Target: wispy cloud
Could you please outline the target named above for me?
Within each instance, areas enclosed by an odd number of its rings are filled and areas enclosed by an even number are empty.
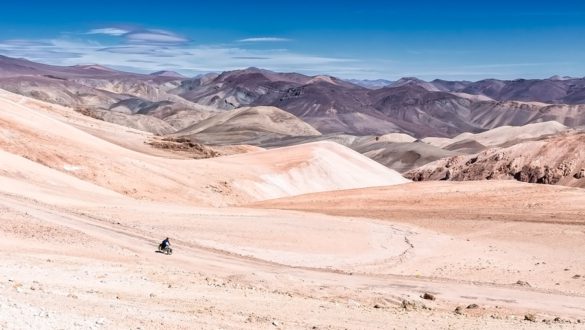
[[[20,46],[27,47],[25,46],[36,47],[41,47],[50,46],[51,44],[50,42],[42,41],[31,40],[19,39],[9,39],[11,40],[6,40],[2,42],[4,44],[14,46]]]
[[[247,38],[238,40],[238,42],[250,43],[257,42],[283,42],[292,41],[292,40],[288,38],[276,37],[253,37],[251,38]]]
[[[406,52],[411,55],[426,55],[424,56],[433,55],[465,55],[475,53],[477,52],[472,50],[458,49],[410,49],[406,51]]]
[[[290,39],[273,37],[262,37],[242,39],[238,42],[210,44],[198,44],[188,38],[171,31],[156,29],[129,27],[105,27],[78,34],[64,34],[52,39],[20,39],[0,40],[0,54],[15,57],[22,57],[35,61],[56,65],[99,64],[123,70],[145,73],[169,69],[188,75],[239,69],[254,66],[276,71],[288,72],[292,71],[311,75],[326,74],[343,77],[396,79],[402,76],[417,76],[421,78],[431,80],[438,77],[447,77],[455,79],[470,79],[490,77],[506,77],[527,76],[523,73],[535,67],[544,66],[561,67],[569,63],[542,63],[538,61],[499,63],[492,62],[484,63],[446,64],[439,61],[422,66],[419,61],[405,62],[397,62],[391,59],[371,59],[363,60],[346,57],[329,56],[288,49],[281,43],[272,44],[268,41],[286,41]],[[254,42],[267,42],[259,48]]]
[[[275,47],[259,49],[255,47],[247,47],[247,43],[199,45],[175,33],[165,30],[120,28],[120,29],[109,27],[101,29],[96,29],[78,36],[64,35],[56,39],[5,41],[0,41],[0,53],[15,57],[23,57],[36,61],[57,65],[69,65],[97,63],[115,68],[140,72],[158,71],[165,68],[173,68],[186,75],[237,69],[253,66],[258,66],[275,71],[294,71],[312,74],[347,72],[361,65],[356,59],[322,56]],[[111,35],[115,38],[91,38],[91,35]]]
[[[172,32],[163,30],[141,30],[137,31],[133,31],[126,34],[124,36],[128,41],[136,43],[172,43],[170,44],[183,43],[189,41],[187,38],[178,35]]]
[[[108,28],[103,28],[93,29],[87,32],[86,34],[100,34],[114,36],[121,36],[125,34],[131,32],[128,30],[119,28],[111,27],[106,27]]]
[[[176,44],[188,42],[190,40],[171,31],[159,29],[129,28],[107,27],[90,30],[84,34],[89,35],[105,35],[114,37],[118,37],[127,42],[133,43],[164,44]]]

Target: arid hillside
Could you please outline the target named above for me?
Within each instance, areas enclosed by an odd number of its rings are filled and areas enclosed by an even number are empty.
[[[585,142],[585,134],[581,132],[569,132],[531,141],[523,142],[504,148],[492,148],[473,155],[463,155],[442,159],[428,164],[408,172],[406,176],[416,181],[439,180],[461,181],[474,180],[516,180],[529,183],[556,184],[577,187],[585,187],[585,154],[581,148]]]

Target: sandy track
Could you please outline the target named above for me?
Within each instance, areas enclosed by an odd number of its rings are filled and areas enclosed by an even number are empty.
[[[543,197],[547,191],[524,188],[541,195],[539,203],[508,211],[506,221],[487,221],[489,212],[502,213],[513,204],[498,203],[502,209],[472,203],[477,196],[497,198],[506,185],[407,184],[400,187],[345,191],[265,202],[250,208],[208,208],[186,204],[210,205],[219,199],[223,205],[323,190],[401,183],[402,179],[393,172],[336,144],[320,143],[200,161],[183,161],[152,156],[104,140],[99,136],[110,129],[121,137],[128,133],[108,124],[84,119],[66,109],[41,109],[17,98],[12,102],[0,102],[1,170],[0,179],[0,328],[162,328],[353,328],[357,329],[420,328],[523,328],[577,327],[576,319],[585,319],[583,280],[570,278],[574,274],[585,274],[581,259],[582,231],[576,223],[580,209],[568,209],[565,226],[537,223],[518,231],[513,217],[536,206],[544,220],[549,211],[564,205]],[[165,236],[170,236],[176,253],[169,257],[154,252],[156,245]],[[556,191],[567,205],[581,197],[577,190]],[[454,307],[477,303],[480,308],[453,314]],[[537,313],[538,324],[521,321],[527,312]],[[412,301],[418,309],[408,312],[399,306],[403,300]],[[419,296],[425,292],[436,294],[437,301],[424,301]],[[446,208],[453,201],[477,209]],[[530,281],[532,288],[512,285],[521,278]],[[544,324],[557,316],[574,322]],[[334,215],[264,208],[294,208]],[[413,203],[422,194],[428,194],[429,203]],[[450,213],[459,214],[455,221],[445,221]],[[229,178],[229,186],[216,185]],[[393,203],[398,207],[385,217]],[[570,272],[558,268],[570,264]]]
[[[272,260],[269,254],[249,254],[244,245],[255,244],[249,240],[236,242],[243,250],[225,250],[209,244],[209,240],[193,239],[210,233],[212,227],[190,226],[191,222],[201,224],[206,216],[212,216],[218,224],[228,220],[252,217],[262,222],[257,228],[267,226],[276,231],[290,224],[305,221],[315,222],[325,218],[322,226],[339,228],[346,222],[356,221],[296,213],[249,210],[180,209],[175,218],[183,218],[181,229],[184,235],[175,241],[176,255],[166,258],[153,252],[160,231],[172,232],[177,224],[177,219],[161,225],[157,219],[166,218],[174,212],[168,211],[158,214],[148,207],[142,213],[136,212],[139,207],[131,202],[109,208],[92,208],[91,214],[84,210],[69,211],[37,203],[32,208],[30,201],[16,200],[12,197],[4,197],[5,205],[11,212],[23,214],[43,222],[49,226],[63,227],[89,236],[103,252],[87,249],[79,251],[68,246],[69,252],[59,252],[59,246],[45,243],[37,248],[34,244],[17,244],[7,249],[12,254],[17,248],[20,254],[38,254],[39,250],[59,255],[63,258],[92,258],[98,263],[116,262],[134,272],[151,268],[180,269],[182,273],[172,281],[172,286],[196,274],[204,274],[238,287],[258,287],[262,290],[305,299],[331,300],[370,307],[377,303],[393,308],[403,299],[421,300],[417,296],[424,292],[432,292],[439,297],[439,302],[427,304],[439,310],[450,309],[457,305],[480,304],[489,313],[499,313],[504,316],[510,313],[522,313],[527,310],[536,311],[543,315],[559,315],[578,318],[585,316],[585,297],[511,286],[448,280],[435,278],[403,276],[360,272],[342,265],[335,267],[318,267],[296,264],[295,258],[286,259],[286,254],[277,253],[280,260]],[[246,226],[238,226],[236,221],[228,221],[231,231],[224,234],[223,239],[232,241],[232,237],[243,234]],[[316,250],[302,251],[306,244],[299,242],[296,253],[303,254],[307,259],[323,257]],[[272,246],[264,246],[264,252],[283,248],[279,242],[269,237]],[[141,221],[116,221],[124,216]],[[338,258],[346,260],[347,256],[329,252]],[[330,234],[336,236],[342,231],[338,229]],[[287,322],[293,322],[294,317],[289,314]],[[279,220],[261,221],[276,216]],[[62,265],[52,263],[49,267],[54,268]],[[426,235],[424,230],[420,231],[416,235]],[[355,233],[355,237],[361,237],[363,233]],[[259,232],[257,238],[266,237]]]
[[[585,284],[582,279],[585,268],[581,255],[585,252],[582,242],[585,235],[583,224],[585,194],[579,189],[549,186],[524,184],[512,181],[488,182],[446,182],[415,183],[397,188],[387,187],[362,189],[307,195],[256,203],[255,207],[301,210],[340,216],[357,216],[370,219],[378,219],[392,223],[412,224],[436,233],[428,236],[419,236],[417,243],[417,234],[410,238],[415,247],[412,258],[391,269],[391,273],[406,274],[419,274],[423,276],[493,283],[504,285],[523,281],[538,289],[580,295],[585,294]]]
[[[437,228],[444,228],[440,225],[465,220],[488,220],[492,222],[508,221],[577,224],[584,224],[585,208],[585,194],[583,189],[545,185],[538,185],[522,183],[511,180],[495,181],[447,182],[419,182],[397,187],[376,187],[306,195],[260,202],[252,205],[259,207],[269,207],[316,211],[321,210],[325,213],[343,215],[358,215],[382,219],[403,220],[407,222],[436,218],[442,221],[437,223]]]

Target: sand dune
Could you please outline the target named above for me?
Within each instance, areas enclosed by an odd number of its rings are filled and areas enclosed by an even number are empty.
[[[147,155],[107,141],[86,132],[82,124],[75,127],[61,121],[56,114],[19,104],[27,99],[10,94],[0,99],[2,127],[0,146],[5,150],[64,172],[63,166],[68,165],[80,167],[69,174],[103,187],[138,198],[157,200],[167,200],[178,199],[183,202],[212,205],[233,204],[245,201],[278,197],[292,193],[296,194],[369,185],[382,185],[406,182],[399,174],[365,157],[342,146],[327,142],[287,148],[285,152],[271,150],[238,155],[219,160],[215,159],[201,160],[175,160]],[[120,130],[118,126],[84,117],[72,111],[63,110],[65,114],[107,129]],[[134,133],[120,133],[117,139],[135,138]],[[275,180],[280,182],[279,189],[265,188],[273,186]],[[241,164],[256,164],[242,168]],[[370,178],[362,182],[359,177]],[[333,164],[329,158],[338,162]],[[310,184],[296,183],[306,181]],[[262,158],[263,162],[254,161]]]
[[[442,158],[455,156],[464,153],[468,153],[464,146],[459,149],[448,150],[417,141],[414,137],[401,133],[391,133],[379,136],[357,136],[345,134],[324,135],[308,137],[292,137],[281,139],[267,141],[261,145],[268,148],[322,141],[330,141],[338,143],[354,150],[396,171],[402,173]]]
[[[135,129],[160,135],[170,134],[176,131],[174,127],[162,120],[152,116],[142,115],[138,114],[130,115],[118,112],[101,110],[92,110],[90,116],[95,118],[119,125],[129,127]]]
[[[322,134],[308,124],[293,115],[275,107],[245,107],[229,111],[226,111],[179,131],[174,135],[183,136],[189,136],[205,143],[220,144],[234,144],[238,143],[259,145],[266,141],[272,141],[288,137],[303,137],[318,136]]]
[[[270,164],[266,171],[257,179],[238,181],[235,186],[251,195],[260,196],[264,199],[303,194],[309,191],[321,191],[343,189],[355,187],[378,186],[400,184],[408,182],[400,174],[353,151],[334,142],[316,142],[297,146],[280,148],[262,152],[226,157],[218,161],[225,163],[243,163],[255,167],[266,167],[266,164]]]
[[[388,167],[402,173],[442,158],[455,156],[460,154],[459,152],[446,150],[423,143],[393,143],[378,142],[356,146],[355,150]]]
[[[520,126],[503,126],[492,129],[485,132],[475,134],[471,133],[463,133],[453,138],[445,138],[429,137],[422,140],[424,142],[438,147],[443,148],[455,143],[461,142],[466,140],[475,141],[487,147],[502,145],[511,142],[530,139],[535,139],[547,135],[554,134],[568,130],[567,127],[555,121],[548,121],[550,122],[537,123]]]
[[[584,281],[573,281],[572,275],[585,271],[583,263],[575,256],[585,252],[582,244],[585,207],[585,193],[580,189],[528,184],[511,181],[486,181],[482,182],[434,182],[416,183],[392,187],[382,187],[312,194],[256,203],[250,206],[256,207],[305,211],[340,216],[353,216],[378,219],[396,223],[410,224],[440,233],[432,239],[432,251],[418,250],[419,244],[426,246],[428,237],[408,237],[415,249],[392,271],[407,275],[416,273],[422,276],[444,277],[475,281],[490,281],[494,283],[514,283],[521,279],[529,283],[534,288],[572,293],[585,291]],[[429,255],[442,255],[446,258],[434,259]],[[442,241],[441,235],[450,235],[448,241]]]
[[[39,164],[33,161],[0,150],[0,160],[2,164],[2,169],[0,169],[0,184],[4,187],[2,192],[13,194],[18,194],[23,197],[28,197],[35,196],[35,199],[51,204],[80,205],[92,204],[106,201],[110,202],[123,196],[110,190],[94,185],[62,172]],[[82,169],[78,166],[64,164],[62,169],[66,172],[72,172]],[[77,198],[74,196],[84,196],[84,198]]]

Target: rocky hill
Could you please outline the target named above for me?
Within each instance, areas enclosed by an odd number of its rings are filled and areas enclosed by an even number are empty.
[[[585,152],[582,147],[585,143],[585,132],[568,132],[536,140],[523,142],[504,148],[491,148],[474,155],[462,155],[441,159],[405,173],[405,176],[415,181],[440,180],[457,181],[480,180],[514,180],[531,183],[555,184],[579,187],[585,187]]]

